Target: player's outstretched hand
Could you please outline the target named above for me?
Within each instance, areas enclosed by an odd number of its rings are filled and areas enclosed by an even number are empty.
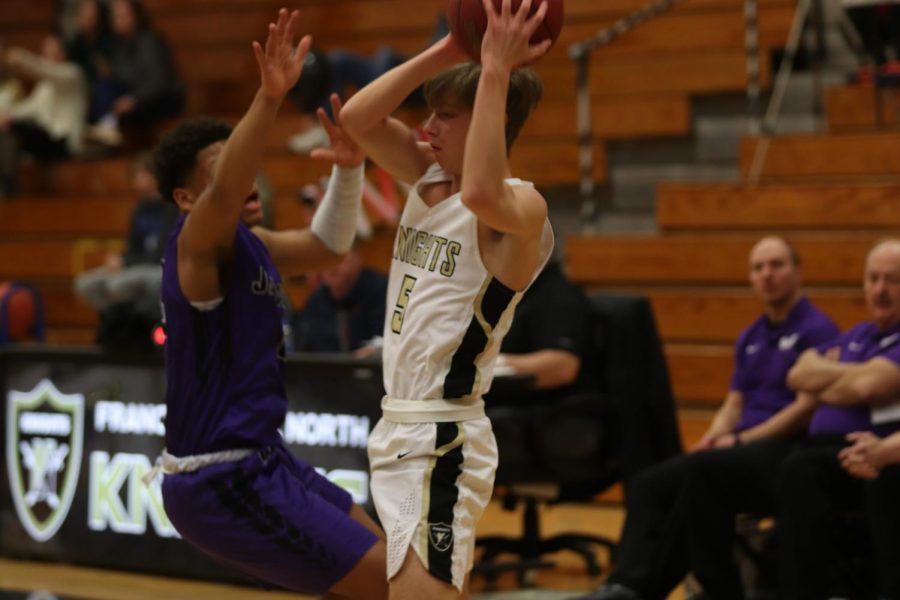
[[[294,42],[299,23],[299,11],[289,12],[283,8],[278,13],[277,23],[270,23],[265,48],[256,41],[253,42],[253,50],[261,73],[261,87],[267,98],[280,101],[297,82],[303,69],[304,61],[312,43],[312,38],[308,35],[302,37],[295,47]]]
[[[328,134],[331,144],[329,148],[321,148],[313,150],[311,154],[312,158],[327,160],[341,167],[350,168],[361,165],[365,158],[365,154],[353,140],[349,137],[341,126],[339,117],[342,106],[339,96],[331,93],[330,99],[334,121],[330,120],[323,108],[317,109],[317,116]]]

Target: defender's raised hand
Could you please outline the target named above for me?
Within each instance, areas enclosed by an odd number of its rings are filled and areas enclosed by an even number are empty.
[[[253,41],[253,49],[260,70],[262,90],[266,97],[275,100],[281,100],[296,83],[302,71],[306,55],[311,47],[312,39],[309,35],[304,36],[295,47],[294,40],[297,33],[300,13],[296,10],[290,13],[284,8],[279,11],[277,23],[270,23],[267,39],[264,48],[257,42]]]
[[[322,148],[314,150],[311,154],[313,158],[327,160],[340,167],[347,168],[357,167],[364,162],[365,154],[359,147],[346,133],[341,125],[339,116],[342,108],[342,104],[337,94],[331,94],[330,99],[334,121],[329,119],[324,109],[320,108],[317,111],[317,116],[328,134],[331,145],[326,149]]]

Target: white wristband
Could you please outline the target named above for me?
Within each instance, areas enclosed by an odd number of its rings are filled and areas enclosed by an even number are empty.
[[[364,165],[348,169],[334,165],[326,192],[314,214],[310,229],[328,248],[337,253],[345,253],[352,247],[357,225],[357,215],[361,204],[364,175]]]

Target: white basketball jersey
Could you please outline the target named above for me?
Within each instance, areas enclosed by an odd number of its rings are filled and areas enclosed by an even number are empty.
[[[385,396],[382,406],[386,418],[401,422],[458,421],[483,415],[482,395],[490,388],[494,364],[503,337],[508,330],[522,293],[511,290],[490,275],[480,258],[477,216],[463,204],[459,192],[431,207],[425,204],[418,192],[423,185],[450,180],[450,176],[434,163],[411,190],[402,215],[394,245],[387,300],[383,352]],[[541,271],[553,248],[552,230],[548,220],[544,226],[541,244],[541,261],[534,277]],[[513,186],[533,184],[516,179],[508,179],[507,184]]]

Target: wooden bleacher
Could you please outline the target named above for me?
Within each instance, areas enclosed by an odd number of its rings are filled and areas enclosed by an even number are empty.
[[[747,255],[753,243],[770,232],[786,236],[800,252],[807,295],[844,329],[870,317],[861,290],[864,257],[871,245],[881,238],[895,236],[900,220],[894,207],[900,192],[900,163],[895,150],[900,139],[895,129],[896,115],[887,109],[876,120],[872,86],[839,86],[827,92],[828,131],[814,135],[788,135],[771,138],[760,184],[664,183],[657,192],[658,235],[574,236],[567,245],[569,275],[595,290],[623,290],[645,294],[654,307],[679,407],[680,422],[689,442],[700,434],[727,390],[732,366],[733,344],[740,330],[760,314],[760,306],[747,285]],[[740,163],[745,178],[759,138],[747,138],[742,141]]]
[[[769,145],[768,156],[761,174],[764,181],[787,181],[800,183],[810,181],[863,183],[900,181],[900,154],[896,150],[900,141],[900,133],[888,130],[869,130],[860,132],[828,133],[816,135],[786,135],[773,138]],[[757,138],[747,138],[742,141],[740,162],[742,173],[746,176],[749,171]]]
[[[595,131],[595,179],[606,180],[605,140],[688,135],[690,131],[692,95],[742,91],[746,80],[743,46],[743,7],[740,0],[684,0],[677,7],[597,52],[591,60],[591,98]],[[76,161],[26,175],[27,197],[0,206],[0,277],[19,277],[35,281],[45,297],[51,341],[90,341],[97,318],[71,293],[71,278],[82,268],[97,263],[104,250],[122,239],[127,223],[130,157],[116,159]],[[232,120],[247,107],[259,83],[249,41],[264,34],[265,26],[282,4],[273,0],[144,0],[157,26],[168,35],[189,89],[189,114],[213,114]],[[566,0],[566,20],[559,44],[536,67],[545,82],[545,103],[528,123],[512,155],[514,168],[544,186],[578,184],[574,94],[575,66],[566,56],[568,45],[590,35],[628,13],[648,5],[648,0]],[[318,47],[370,52],[384,44],[410,54],[425,46],[444,0],[304,0],[303,27],[314,34]],[[722,395],[714,377],[692,377],[730,359],[721,352],[731,334],[716,332],[712,355],[689,332],[692,323],[711,325],[713,312],[728,333],[738,325],[729,317],[748,313],[753,303],[744,290],[728,290],[697,305],[686,287],[676,285],[650,294],[659,317],[681,405],[706,407]],[[276,194],[275,219],[278,225],[301,224],[304,217],[295,197],[300,187],[327,173],[329,167],[288,153],[284,147],[287,138],[299,128],[299,120],[286,104],[270,144],[264,167]],[[53,12],[53,0],[4,0],[16,9],[0,13],[0,39],[35,48]],[[765,83],[771,79],[766,55],[785,40],[793,9],[793,0],[763,0],[760,4],[761,61]],[[369,265],[385,265],[390,251],[390,232],[369,241],[364,254]],[[643,278],[621,275],[613,282],[594,281],[591,286],[648,289],[652,269],[645,265]],[[703,426],[706,413],[702,410],[683,413],[682,425],[687,432]],[[717,224],[697,225],[673,214],[669,229],[686,231],[717,228]],[[746,240],[731,244],[742,274]],[[305,297],[303,285],[291,284],[288,290],[297,303]],[[855,305],[837,296],[832,300],[850,315]],[[686,250],[674,251],[673,259],[692,261]],[[636,246],[622,239],[618,252],[627,253]],[[619,269],[631,270],[633,262],[622,255]],[[743,284],[723,276],[726,286]],[[712,236],[708,244],[729,240]],[[673,247],[661,245],[656,249],[668,253]],[[590,265],[583,264],[585,282]]]

